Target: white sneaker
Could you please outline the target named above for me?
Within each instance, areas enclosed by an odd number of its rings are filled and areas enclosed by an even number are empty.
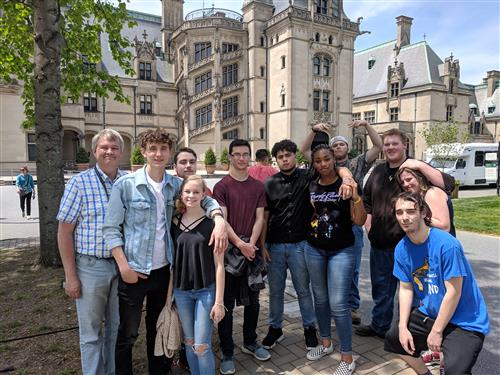
[[[344,361],[341,361],[339,365],[333,374],[334,375],[352,375],[354,372],[356,367],[354,359],[353,359],[352,363],[348,363]]]
[[[309,360],[314,361],[318,360],[326,355],[327,355],[333,352],[333,342],[329,347],[325,347],[322,345],[320,345],[314,348],[307,353],[306,358]]]
[[[25,217],[27,218],[25,219],[30,220],[31,218],[31,216],[29,215]]]

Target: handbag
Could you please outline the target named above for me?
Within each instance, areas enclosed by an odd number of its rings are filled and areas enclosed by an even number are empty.
[[[175,303],[172,299],[173,287],[173,275],[171,272],[166,303],[159,316],[157,323],[157,332],[155,340],[154,356],[160,356],[164,355],[169,358],[172,358],[176,351],[180,349],[181,345],[181,325],[177,310]]]

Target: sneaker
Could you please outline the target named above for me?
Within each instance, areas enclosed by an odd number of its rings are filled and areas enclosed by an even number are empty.
[[[219,370],[221,374],[235,374],[236,371],[234,362],[233,357],[228,357],[223,355],[220,365],[220,370]]]
[[[311,350],[318,346],[318,341],[316,328],[313,326],[308,327],[304,328],[304,335],[305,339],[306,347],[307,350]]]
[[[22,215],[23,219],[25,216],[25,212],[23,210]]]
[[[284,339],[285,337],[281,328],[275,328],[269,325],[269,329],[267,334],[265,338],[263,339],[262,344],[263,348],[267,349],[271,349],[276,346],[276,344]]]
[[[421,357],[422,361],[427,365],[432,365],[441,363],[440,362],[440,354],[437,352],[432,352],[431,350],[427,350],[427,351],[422,352]]]
[[[377,336],[381,338],[385,338],[385,333],[383,334],[378,333],[373,329],[371,325],[365,325],[361,324],[355,329],[355,333],[360,336],[368,337],[371,336]]]
[[[359,325],[361,322],[361,315],[358,310],[352,310],[351,313],[352,324],[355,325]]]
[[[356,367],[354,359],[353,360],[351,364],[350,362],[350,364],[344,361],[341,361],[339,365],[333,374],[334,375],[350,375],[354,373]]]
[[[28,214],[26,217],[27,220],[30,220],[31,218],[30,214],[29,216]]]
[[[265,361],[271,358],[271,355],[268,350],[267,350],[263,347],[255,343],[256,344],[248,345],[243,345],[240,350],[244,353],[252,355],[258,360],[261,361]]]
[[[326,355],[327,355],[333,352],[333,343],[328,347],[324,347],[323,345],[319,345],[307,353],[306,358],[309,360],[314,361],[318,360]]]

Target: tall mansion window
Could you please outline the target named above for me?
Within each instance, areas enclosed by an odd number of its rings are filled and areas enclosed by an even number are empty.
[[[195,127],[198,128],[208,124],[212,122],[212,106],[210,103],[209,105],[196,109],[195,114]]]
[[[148,81],[152,80],[152,64],[147,62],[140,62],[139,65],[139,79],[142,80],[148,80]]]
[[[239,45],[238,44],[226,43],[222,43],[222,54],[223,54],[236,51],[239,49]]]
[[[83,97],[84,109],[85,112],[96,112],[97,110],[97,97],[96,93],[84,93]]]
[[[212,54],[211,43],[212,42],[202,42],[200,43],[195,43],[195,62],[201,61],[202,60],[208,57]]]
[[[323,14],[325,14],[326,16],[328,9],[328,0],[315,0],[316,8],[316,13]]]
[[[325,56],[314,56],[313,59],[313,75],[318,76],[322,75],[323,76],[330,76],[331,70],[331,66],[332,62],[331,59]]]
[[[313,111],[329,112],[329,96],[330,92],[328,91],[314,90],[313,93]]]
[[[390,97],[395,97],[399,96],[399,82],[395,82],[397,83],[391,83],[390,88]]]
[[[209,71],[195,78],[195,93],[199,93],[208,89],[212,87],[212,76],[211,71]]]
[[[222,101],[222,116],[223,120],[230,118],[235,117],[238,115],[238,98],[239,97],[235,96],[229,98]]]
[[[238,81],[238,65],[237,63],[226,66],[224,66],[222,70],[222,86],[228,86]]]
[[[393,122],[398,121],[399,113],[399,108],[395,107],[397,108],[390,108],[390,121]]]
[[[140,114],[152,114],[152,96],[150,95],[140,95]]]

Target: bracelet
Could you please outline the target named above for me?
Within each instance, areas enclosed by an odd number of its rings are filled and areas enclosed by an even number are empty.
[[[225,311],[228,311],[224,304],[216,303],[214,303],[215,306],[219,306],[224,308]]]
[[[212,220],[213,219],[217,216],[221,216],[220,217],[224,218],[223,214],[219,212],[215,212],[212,216]]]
[[[361,200],[362,199],[358,196],[357,200],[353,201],[354,204],[358,204]]]

